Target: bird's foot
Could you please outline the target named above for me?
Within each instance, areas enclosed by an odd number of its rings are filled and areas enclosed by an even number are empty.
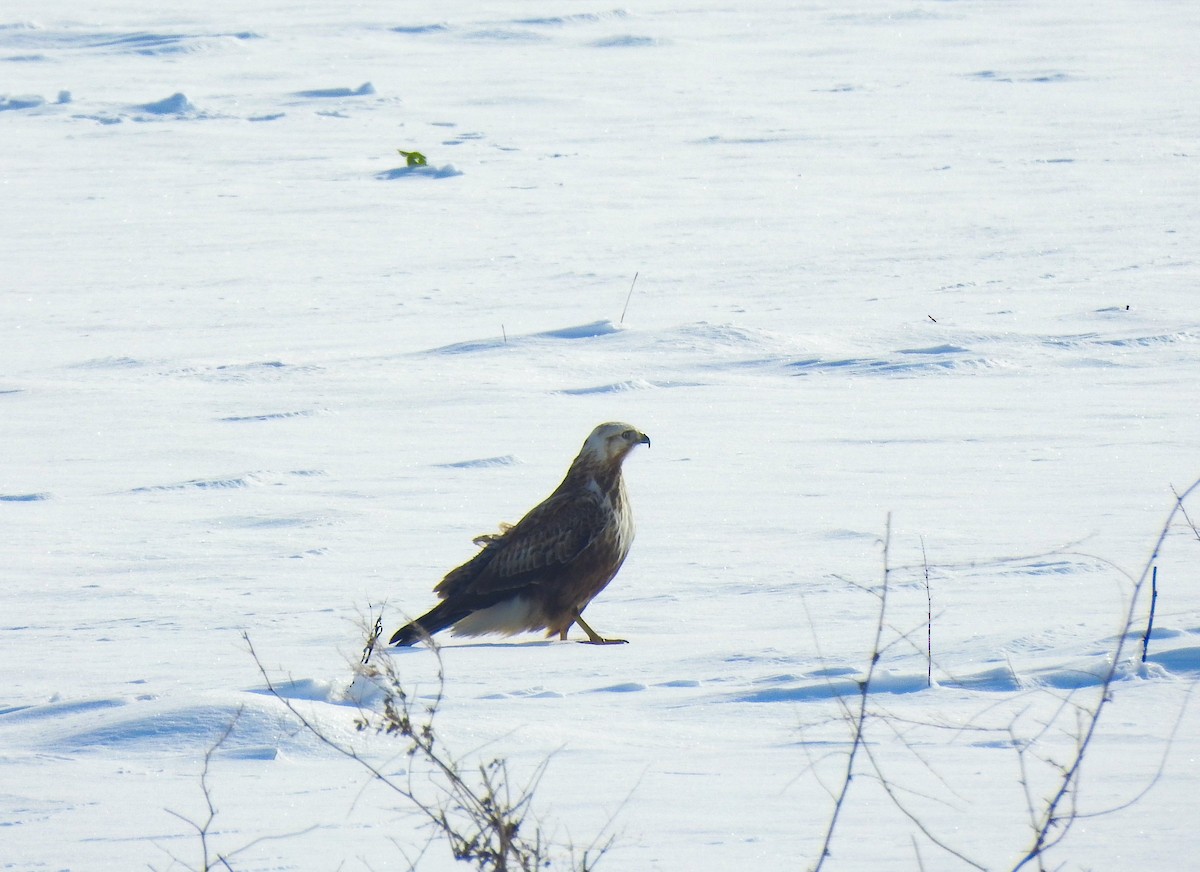
[[[605,645],[612,644],[627,644],[627,640],[621,639],[608,639],[601,636],[592,629],[582,618],[580,612],[575,612],[575,622],[584,630],[588,637],[588,640],[579,640],[585,644]],[[564,640],[566,636],[565,630],[563,636]]]

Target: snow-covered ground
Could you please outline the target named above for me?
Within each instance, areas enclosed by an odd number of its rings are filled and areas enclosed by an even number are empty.
[[[440,735],[466,761],[504,756],[519,779],[550,757],[535,809],[556,838],[584,846],[607,825],[617,838],[602,868],[633,870],[805,869],[815,864],[850,744],[845,712],[870,661],[890,512],[888,621],[866,736],[827,869],[969,869],[931,841],[886,793],[869,760],[927,832],[986,869],[1011,869],[1032,841],[1029,805],[1041,806],[1081,729],[1075,706],[1094,707],[1137,578],[1179,491],[1200,475],[1200,175],[1196,108],[1200,11],[1192,1],[649,2],[621,9],[579,0],[452,4],[213,2],[185,10],[134,0],[9,0],[0,12],[0,869],[90,870],[199,866],[200,774],[204,754],[241,710],[207,777],[218,812],[210,842],[240,871],[403,868],[429,838],[409,809],[303,730],[265,690],[243,631],[276,681],[329,732],[396,773],[407,765],[397,741],[354,734],[355,707],[341,703],[363,643],[361,620],[383,607],[386,631],[433,604],[432,585],[475,550],[470,541],[545,497],[596,422],[627,419],[654,439],[625,465],[640,536],[622,573],[586,614],[593,627],[632,643],[602,648],[537,639],[447,641]],[[1140,664],[1145,596],[1079,783],[1080,820],[1050,859],[1056,868],[1191,870],[1200,851],[1193,801],[1200,786],[1200,540],[1178,516],[1157,559],[1159,595],[1148,664]],[[418,647],[394,656],[418,692],[433,687],[433,655]],[[433,843],[418,868],[454,868],[444,844]],[[928,597],[932,598],[933,687],[925,686]],[[409,169],[397,149],[423,152],[429,166]]]

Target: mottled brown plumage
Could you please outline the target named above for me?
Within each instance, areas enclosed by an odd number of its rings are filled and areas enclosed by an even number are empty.
[[[542,630],[566,640],[568,629],[577,622],[593,643],[622,642],[597,635],[583,620],[580,614],[617,574],[629,550],[635,532],[620,468],[626,456],[637,444],[651,444],[648,436],[624,423],[605,423],[593,429],[557,490],[514,525],[503,525],[498,533],[480,536],[474,541],[483,549],[470,560],[450,572],[434,589],[443,602],[396,632],[390,640],[393,645],[409,645],[451,626],[455,635],[511,634]]]

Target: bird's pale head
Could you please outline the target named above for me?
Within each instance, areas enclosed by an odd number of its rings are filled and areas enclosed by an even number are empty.
[[[585,441],[579,458],[606,464],[620,463],[633,448],[640,444],[650,445],[650,437],[628,424],[619,422],[609,422],[597,426]]]

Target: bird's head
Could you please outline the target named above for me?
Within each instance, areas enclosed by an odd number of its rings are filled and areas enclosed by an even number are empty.
[[[610,422],[598,425],[586,439],[579,458],[602,464],[619,464],[630,451],[639,444],[650,445],[650,437],[628,424],[617,422]]]

